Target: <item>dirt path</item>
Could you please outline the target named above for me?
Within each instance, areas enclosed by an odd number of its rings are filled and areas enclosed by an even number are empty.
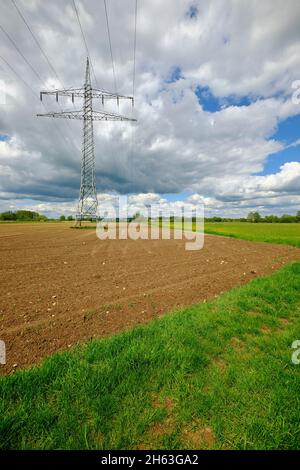
[[[38,362],[44,357],[58,350],[66,349],[91,337],[102,337],[147,321],[179,307],[211,298],[235,286],[242,285],[256,276],[270,273],[290,261],[300,259],[300,250],[289,246],[258,243],[210,235],[205,235],[205,247],[199,251],[185,251],[183,241],[173,240],[154,241],[140,240],[98,240],[94,230],[71,230],[68,224],[40,224],[0,225],[0,339],[5,340],[7,348],[7,365],[0,367],[0,374]]]

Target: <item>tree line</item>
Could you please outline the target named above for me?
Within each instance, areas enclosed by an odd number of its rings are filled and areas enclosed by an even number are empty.
[[[53,218],[49,218],[46,216],[38,213],[38,212],[26,210],[19,210],[15,211],[7,211],[0,213],[0,221],[53,221],[57,220],[64,221],[71,221],[75,219],[70,215],[70,216],[61,215],[58,219]]]
[[[27,210],[19,210],[15,211],[8,211],[0,213],[0,220],[5,221],[45,221],[49,220],[47,217],[36,212]]]
[[[284,214],[280,216],[272,215],[264,216],[264,217],[259,214],[259,212],[255,212],[253,211],[248,214],[246,218],[224,218],[216,216],[209,218],[205,218],[205,221],[210,222],[231,222],[238,221],[242,222],[261,223],[300,223],[300,211],[298,211],[296,215]]]
[[[217,216],[206,218],[205,217],[205,221],[210,222],[234,222],[241,221],[239,222],[264,223],[300,223],[300,211],[295,215],[284,214],[280,216],[270,215],[262,217],[259,213],[253,211],[248,214],[246,218],[224,218]],[[18,210],[16,211],[8,211],[0,213],[0,221],[52,221],[57,219],[49,218],[36,212],[27,210]],[[74,220],[73,216],[69,215],[69,216],[62,215],[57,220],[64,221],[70,221]],[[139,212],[132,217],[130,217],[128,221],[130,221],[140,216]],[[171,217],[171,222],[174,221],[175,217]]]

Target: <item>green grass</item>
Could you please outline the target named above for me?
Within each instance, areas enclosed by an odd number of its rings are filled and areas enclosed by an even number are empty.
[[[270,276],[256,279],[245,286],[232,290],[212,301],[190,307],[108,339],[91,341],[73,350],[50,357],[40,367],[18,372],[0,380],[0,447],[4,449],[129,449],[138,447],[176,449],[180,448],[281,449],[300,449],[300,366],[291,364],[292,342],[300,337],[300,263],[293,263]]]
[[[266,223],[229,222],[207,222],[205,225],[205,232],[207,233],[227,236],[255,241],[271,242],[273,243],[288,244],[293,246],[300,247],[300,223],[276,223],[272,224]]]
[[[293,246],[300,247],[300,223],[258,223],[238,222],[205,222],[204,227],[205,233],[225,236],[253,241],[258,241],[292,245]],[[195,230],[195,225],[190,222],[185,222],[185,230]],[[169,224],[171,228],[182,229],[182,223],[175,221],[177,222]],[[163,226],[167,227],[169,223],[163,223]],[[158,223],[154,223],[154,225],[158,225]]]
[[[205,222],[205,233],[219,235],[227,236],[235,238],[239,238],[252,241],[258,241],[292,245],[293,246],[300,247],[300,223],[259,223],[237,222]],[[71,229],[96,229],[95,225],[76,227],[72,225]],[[171,224],[171,227],[174,228],[181,229],[181,222],[176,222]],[[186,223],[185,228],[186,229],[192,228],[192,223]],[[154,222],[153,225],[160,225]],[[169,226],[165,222],[164,226]]]

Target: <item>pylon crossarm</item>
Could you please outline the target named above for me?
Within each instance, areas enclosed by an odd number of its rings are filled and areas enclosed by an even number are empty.
[[[106,121],[136,121],[136,119],[124,116],[117,114],[99,111],[94,111],[90,114],[84,114],[82,110],[77,111],[73,111],[53,112],[54,113],[37,114],[38,117],[64,118],[67,119],[87,120]]]
[[[80,120],[84,119],[82,110],[78,110],[80,111],[65,111],[56,113],[56,112],[51,113],[37,114],[38,117],[44,117],[59,118],[74,119],[78,119]]]
[[[93,88],[91,91],[93,99],[94,98],[98,98],[102,100],[103,102],[106,100],[116,100],[117,102],[120,100],[131,100],[132,104],[133,104],[133,97],[129,96],[122,95],[117,93],[111,93],[103,90],[95,89]]]
[[[122,115],[107,112],[99,111],[93,111],[92,119],[94,120],[103,121],[136,121],[136,119],[127,117]]]
[[[83,98],[84,96],[84,88],[70,88],[68,89],[55,90],[47,91],[41,91],[40,94],[40,99],[42,102],[44,94],[45,95],[52,95],[56,96],[56,100],[58,103],[59,96],[71,97],[73,102],[75,97],[79,98]]]
[[[49,91],[40,91],[40,100],[42,101],[44,95],[49,95],[56,96],[56,101],[58,101],[59,96],[71,97],[73,102],[75,97],[78,98],[84,98],[85,94],[85,88],[70,88],[68,89],[57,89]],[[133,106],[133,97],[123,95],[115,93],[111,93],[103,90],[98,89],[94,89],[90,88],[90,94],[92,98],[96,98],[101,99],[103,104],[104,104],[106,100],[116,100],[118,104],[120,100],[131,100]]]

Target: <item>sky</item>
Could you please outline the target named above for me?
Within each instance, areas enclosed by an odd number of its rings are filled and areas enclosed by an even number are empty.
[[[136,45],[135,106],[133,111],[129,104],[105,105],[105,109],[137,118],[137,123],[119,122],[94,122],[97,191],[100,206],[119,195],[127,195],[133,212],[152,202],[164,208],[180,207],[183,202],[190,204],[204,204],[206,216],[242,217],[256,209],[263,215],[271,214],[296,213],[300,207],[300,1],[293,0],[274,0],[164,0],[138,0]],[[35,210],[49,216],[74,214],[79,193],[82,128],[82,122],[36,117],[38,113],[81,108],[81,100],[62,98],[58,105],[52,96],[45,97],[44,108],[39,99],[40,90],[83,86],[87,53],[71,0],[14,0],[46,56],[42,53],[11,0],[1,0],[0,31],[0,211],[23,209]],[[94,87],[129,95],[133,93],[134,22],[135,0],[106,0],[117,86],[115,90],[104,6],[102,0],[75,0],[95,73],[92,77]],[[94,100],[94,109],[102,110],[102,104]]]

